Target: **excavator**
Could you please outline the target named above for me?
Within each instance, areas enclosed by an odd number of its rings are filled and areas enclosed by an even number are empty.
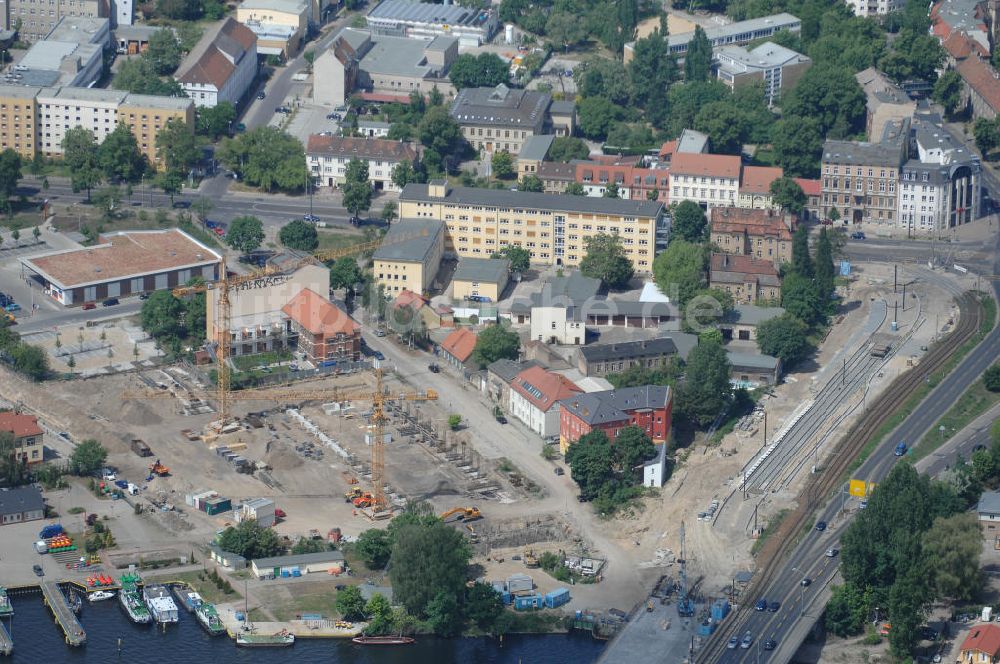
[[[150,474],[156,475],[162,477],[170,475],[170,469],[160,463],[159,459],[155,459],[157,460],[149,467]]]
[[[357,508],[369,508],[374,504],[375,498],[370,492],[364,492],[352,500],[352,504]]]
[[[356,498],[360,497],[364,493],[360,486],[354,486],[344,494],[345,498],[345,502],[353,502]]]
[[[479,519],[483,516],[478,507],[455,507],[441,514],[440,518],[444,521],[457,514],[459,515],[458,521],[471,521]]]

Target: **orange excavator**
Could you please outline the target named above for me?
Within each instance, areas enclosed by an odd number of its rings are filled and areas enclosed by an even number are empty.
[[[441,514],[440,517],[443,521],[447,521],[448,518],[457,514],[459,515],[458,521],[471,521],[479,519],[483,516],[478,507],[455,507]]]
[[[365,492],[352,500],[352,504],[357,508],[370,508],[375,502],[375,498],[370,492]]]
[[[159,459],[155,459],[157,460],[149,467],[149,473],[162,477],[170,475],[170,469],[160,463]]]

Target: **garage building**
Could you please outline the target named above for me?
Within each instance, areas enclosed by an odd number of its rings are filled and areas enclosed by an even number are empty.
[[[67,250],[21,259],[22,275],[40,283],[46,293],[66,307],[181,286],[196,276],[208,281],[216,281],[220,275],[221,255],[179,229],[160,231],[124,231],[101,235],[98,244],[85,248]]]
[[[305,554],[282,556],[253,560],[252,569],[257,579],[298,576],[310,573],[340,573],[347,569],[343,553],[338,550]]]

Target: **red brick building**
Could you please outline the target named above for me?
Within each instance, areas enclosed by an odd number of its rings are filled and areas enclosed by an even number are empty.
[[[281,309],[291,319],[293,328],[298,334],[297,348],[306,354],[307,359],[313,362],[322,362],[332,360],[345,360],[356,361],[360,358],[361,344],[361,335],[360,326],[345,312],[332,304],[325,298],[307,288],[302,290]]]
[[[36,417],[11,411],[0,412],[0,432],[8,432],[12,434],[14,439],[14,454],[28,465],[40,463],[44,460],[44,448],[43,443],[44,431],[38,424]]]
[[[560,446],[563,453],[582,436],[596,430],[602,430],[613,442],[626,426],[635,425],[643,429],[655,443],[663,443],[669,437],[671,426],[673,394],[668,386],[644,386],[575,395],[560,402]]]

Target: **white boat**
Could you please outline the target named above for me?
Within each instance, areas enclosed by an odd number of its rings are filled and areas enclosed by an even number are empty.
[[[110,591],[97,591],[88,594],[87,598],[89,602],[93,603],[113,598],[115,595],[115,593]]]
[[[160,623],[174,623],[178,622],[178,607],[172,598],[168,589],[163,586],[150,586],[146,585],[143,590],[143,598],[150,612],[155,620]]]

